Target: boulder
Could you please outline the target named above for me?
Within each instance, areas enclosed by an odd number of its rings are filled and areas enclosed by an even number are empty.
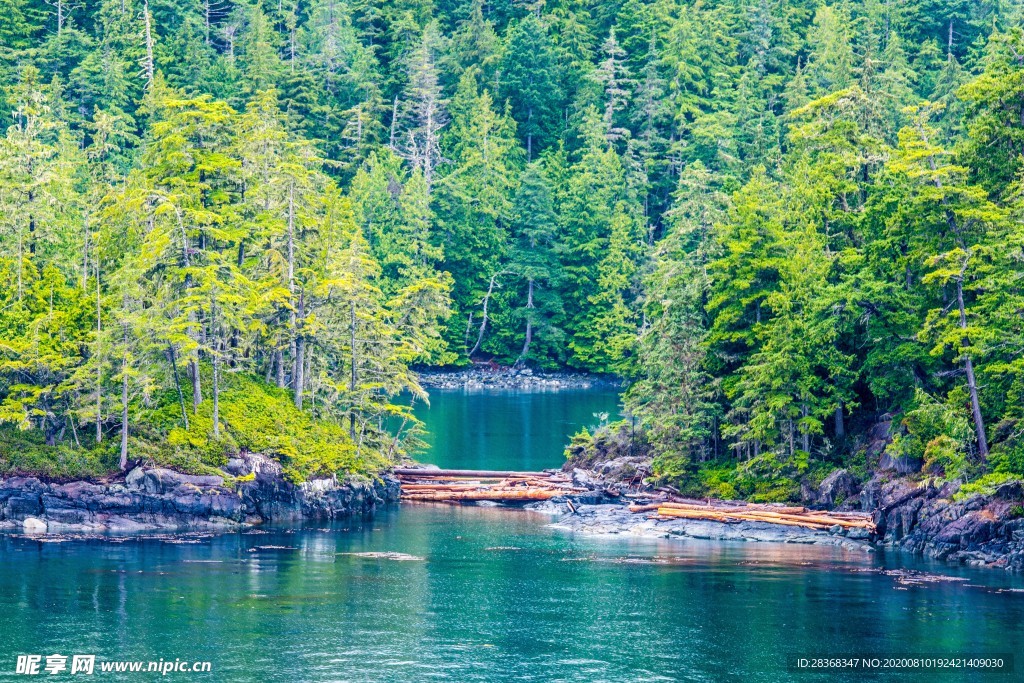
[[[168,493],[182,486],[191,486],[197,488],[219,487],[223,485],[224,477],[216,476],[203,476],[189,475],[163,468],[153,468],[145,471],[142,481],[142,487],[146,492],[155,494]]]
[[[47,523],[40,519],[33,517],[27,517],[22,521],[23,528],[26,533],[45,533],[47,530]]]
[[[829,507],[834,507],[856,496],[861,490],[860,482],[845,469],[837,469],[827,476],[818,487],[816,494],[816,503]]]

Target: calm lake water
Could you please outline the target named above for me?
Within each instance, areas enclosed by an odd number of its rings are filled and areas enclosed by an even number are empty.
[[[571,436],[584,428],[592,428],[606,421],[619,419],[619,398],[616,392],[608,390],[576,390],[553,392],[473,391],[446,390],[432,392],[429,406],[419,403],[414,412],[426,425],[429,450],[419,458],[445,468],[531,471],[559,467],[565,462],[564,449]]]
[[[16,654],[96,654],[98,660],[209,660],[214,668],[210,674],[170,673],[163,680],[260,681],[855,681],[1024,681],[1024,580],[998,571],[948,568],[900,555],[785,545],[669,541],[575,536],[547,528],[548,516],[491,508],[406,505],[369,521],[241,533],[46,542],[18,536],[0,536],[0,680],[33,680],[14,673]],[[565,433],[589,418],[577,394],[532,394],[525,407],[505,396],[435,395],[429,418],[436,431],[435,452],[423,458],[446,466],[539,467],[560,463],[562,446],[522,437],[524,433]],[[1013,674],[941,673],[859,676],[799,674],[786,670],[786,654],[962,654],[1017,653],[1019,661]],[[158,680],[151,674],[104,674],[97,671],[95,680]],[[906,572],[928,572],[947,580],[907,584]],[[495,460],[481,461],[466,452],[471,443],[483,443]],[[446,440],[435,420],[450,415]],[[530,410],[532,400],[544,400],[544,409]],[[399,556],[369,556],[364,553],[403,553]],[[74,678],[65,673],[43,679]]]

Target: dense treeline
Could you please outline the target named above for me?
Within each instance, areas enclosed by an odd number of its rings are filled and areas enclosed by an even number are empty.
[[[1014,434],[1018,357],[1016,208],[1022,119],[1020,7],[995,0],[844,2],[750,0],[583,2],[406,2],[318,0],[0,0],[0,110],[10,123],[0,149],[0,419],[66,455],[91,450],[104,463],[116,438],[122,466],[131,451],[208,459],[226,448],[277,448],[302,476],[352,467],[364,457],[404,453],[411,416],[391,399],[419,389],[410,367],[482,360],[628,374],[637,379],[627,401],[656,447],[662,473],[685,480],[703,461],[846,454],[867,422],[884,411],[907,415],[900,453],[945,462],[979,460]],[[237,413],[241,401],[258,394],[275,407],[278,423],[314,419],[302,442],[267,445]]]

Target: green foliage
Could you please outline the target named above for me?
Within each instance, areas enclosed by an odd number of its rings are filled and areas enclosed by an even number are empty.
[[[22,474],[31,474],[58,480],[87,479],[104,475],[116,467],[117,456],[115,449],[106,445],[77,447],[71,442],[62,443],[55,447],[47,445],[44,435],[38,430],[20,430],[9,425],[5,425],[0,428],[0,475],[7,476]]]
[[[958,501],[962,501],[976,495],[992,495],[999,486],[1011,481],[1019,480],[1021,476],[1008,473],[990,473],[968,483],[963,484],[954,496],[954,500]]]
[[[620,373],[635,381],[626,398],[664,478],[688,482],[731,461],[736,477],[711,481],[708,487],[767,499],[791,496],[783,478],[802,476],[799,459],[848,465],[866,427],[888,412],[904,422],[891,451],[950,477],[1021,469],[1016,438],[997,427],[1024,419],[1024,241],[1020,229],[1024,34],[1013,2],[830,3],[665,0],[600,3],[395,3],[119,2],[65,3],[60,18],[39,0],[6,0],[0,8],[0,110],[6,122],[0,144],[0,421],[41,435],[53,451],[124,438],[120,456],[176,457],[183,467],[209,467],[237,448],[275,448],[299,477],[396,457],[405,449],[381,425],[407,416],[395,396],[423,394],[410,367],[478,361]],[[303,413],[332,427],[304,446],[260,442],[257,434],[285,416],[240,431],[233,381],[275,384]]]
[[[914,405],[905,413],[901,425],[904,431],[897,433],[887,450],[894,458],[906,458],[924,461],[925,471],[950,479],[956,479],[967,473],[969,465],[968,453],[971,445],[972,433],[969,417],[961,407],[962,396],[943,403],[919,389],[915,394]]]
[[[676,487],[685,495],[696,497],[709,497],[723,499],[745,499],[757,502],[799,502],[801,497],[801,481],[817,482],[824,478],[834,467],[826,463],[811,462],[806,453],[798,452],[794,457],[767,453],[737,464],[732,461],[719,459],[696,463],[682,470],[666,454],[654,460],[655,473],[661,480]]]
[[[157,428],[166,428],[166,439],[159,442],[161,462],[184,469],[194,469],[196,465],[223,466],[227,457],[243,452],[256,452],[276,457],[281,461],[286,475],[297,481],[344,472],[371,474],[387,464],[377,453],[364,451],[358,454],[345,426],[337,422],[315,419],[295,406],[288,392],[253,378],[228,374],[221,394],[220,417],[223,431],[219,439],[212,438],[212,415],[207,401],[190,419],[190,427],[187,431],[178,424],[177,407],[168,395],[167,406],[152,417],[151,424]]]

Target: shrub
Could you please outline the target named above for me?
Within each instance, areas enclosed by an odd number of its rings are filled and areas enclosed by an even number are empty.
[[[963,484],[954,496],[954,500],[961,501],[976,495],[992,495],[998,487],[1007,482],[1020,479],[1020,476],[1007,473],[991,473],[981,477],[975,481]]]

